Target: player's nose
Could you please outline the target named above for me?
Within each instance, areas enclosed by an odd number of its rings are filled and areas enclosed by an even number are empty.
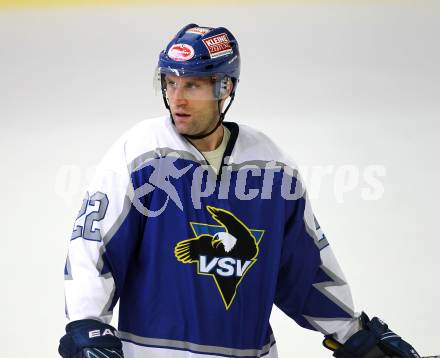
[[[174,100],[176,104],[183,104],[187,102],[187,99],[185,95],[185,89],[180,86],[177,86],[174,91],[173,96]]]

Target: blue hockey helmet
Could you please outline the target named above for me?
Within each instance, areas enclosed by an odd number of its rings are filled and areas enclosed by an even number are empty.
[[[188,24],[181,29],[160,54],[156,72],[157,78],[163,93],[165,90],[164,75],[169,74],[180,76],[213,77],[215,85],[214,90],[215,98],[219,99],[223,96],[225,89],[225,81],[230,78],[233,83],[233,87],[231,95],[235,94],[235,90],[240,77],[240,58],[239,49],[237,41],[230,31],[223,27],[214,28],[210,27],[202,27],[196,24]]]

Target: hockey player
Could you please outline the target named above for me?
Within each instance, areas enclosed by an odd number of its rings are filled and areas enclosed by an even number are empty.
[[[222,121],[235,96],[240,74],[240,56],[237,41],[227,29],[207,27],[190,24],[181,29],[160,55],[156,76],[169,115],[142,122],[126,133],[113,145],[99,166],[95,177],[89,186],[74,226],[65,267],[66,314],[70,322],[60,342],[59,353],[66,358],[118,357],[139,358],[277,357],[275,341],[269,322],[270,313],[274,303],[302,327],[320,331],[325,335],[324,344],[337,357],[419,357],[415,350],[378,319],[355,313],[348,284],[314,215],[294,163],[265,135],[247,126]],[[118,332],[109,324],[114,306],[119,301]]]

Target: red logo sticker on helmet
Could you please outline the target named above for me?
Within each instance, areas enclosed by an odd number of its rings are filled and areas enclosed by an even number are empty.
[[[202,40],[209,51],[211,58],[216,58],[220,56],[231,54],[233,53],[232,47],[231,47],[229,39],[226,33],[222,33]]]
[[[169,49],[168,54],[168,56],[172,59],[176,61],[186,61],[194,57],[194,51],[193,47],[187,44],[175,44]]]
[[[210,28],[194,27],[189,29],[185,32],[188,33],[204,35],[210,31],[212,30]]]

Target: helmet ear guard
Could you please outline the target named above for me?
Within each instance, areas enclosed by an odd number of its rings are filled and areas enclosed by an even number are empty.
[[[165,74],[159,74],[160,78],[160,81],[161,91],[164,96],[166,92],[166,81]]]
[[[220,100],[225,99],[227,98],[228,90],[229,89],[231,89],[232,81],[230,77],[229,76],[225,76],[221,79],[215,81],[214,88],[214,97]]]

